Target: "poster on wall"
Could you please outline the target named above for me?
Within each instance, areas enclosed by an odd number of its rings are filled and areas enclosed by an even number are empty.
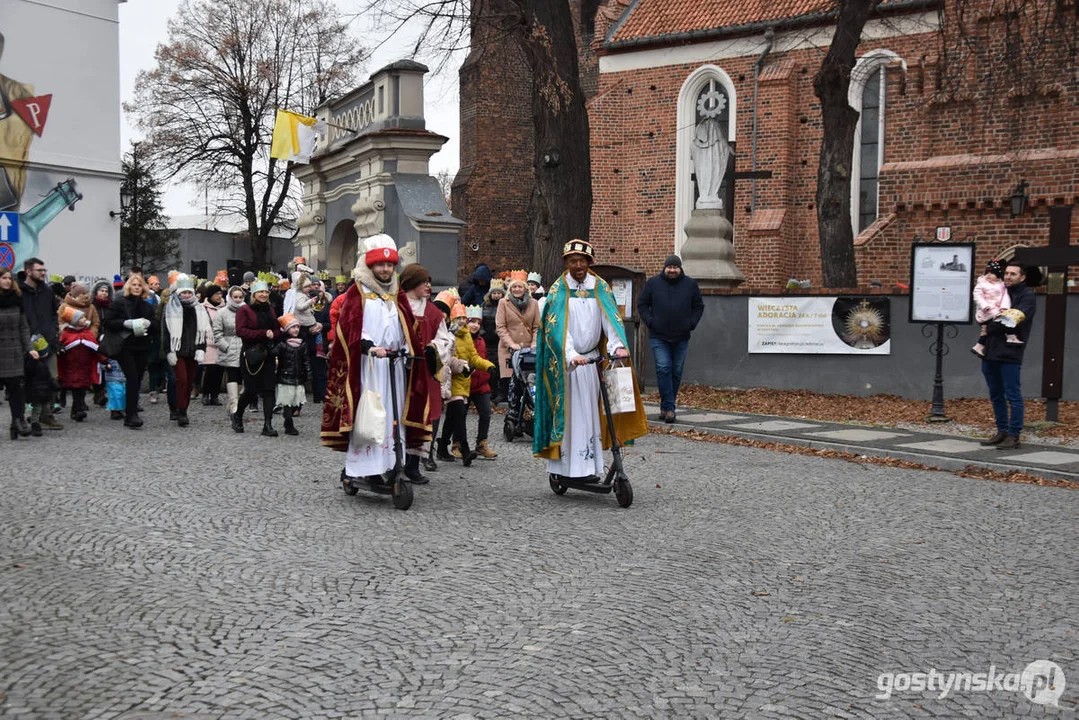
[[[972,321],[972,294],[974,279],[974,243],[914,243],[912,247],[911,264],[911,278],[910,323],[932,323],[936,322],[968,324]]]
[[[806,297],[748,298],[748,352],[752,354],[827,354],[890,355],[890,300],[885,297],[866,297],[843,296],[839,297]]]

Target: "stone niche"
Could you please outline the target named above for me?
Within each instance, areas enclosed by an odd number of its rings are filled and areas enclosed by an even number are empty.
[[[419,262],[431,272],[434,285],[456,285],[457,236],[464,222],[452,216],[437,180],[429,173],[429,160],[448,139],[426,129],[424,116],[423,79],[429,68],[412,60],[399,60],[375,72],[367,83],[317,109],[315,115],[331,125],[327,136],[319,141],[309,164],[297,165],[294,173],[303,185],[303,209],[297,223],[296,250],[314,267],[334,275],[351,273],[363,238],[383,232],[397,241],[402,266]]]

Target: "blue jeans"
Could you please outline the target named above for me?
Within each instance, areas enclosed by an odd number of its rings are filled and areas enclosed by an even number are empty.
[[[1024,425],[1024,406],[1020,383],[1021,364],[982,360],[982,371],[987,383],[994,412],[997,431],[1019,437]]]
[[[688,346],[688,340],[669,342],[661,339],[651,338],[650,343],[653,351],[658,388],[661,399],[661,412],[674,411],[679,390]]]

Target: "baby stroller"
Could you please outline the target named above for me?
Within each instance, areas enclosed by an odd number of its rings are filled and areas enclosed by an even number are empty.
[[[536,354],[533,348],[523,348],[514,352],[510,361],[513,372],[509,386],[506,416],[504,423],[504,437],[508,443],[525,434],[532,435],[534,414]]]

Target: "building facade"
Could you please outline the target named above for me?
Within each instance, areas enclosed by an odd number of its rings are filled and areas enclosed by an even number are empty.
[[[771,178],[736,180],[727,212],[734,225],[735,262],[747,277],[745,291],[776,292],[794,278],[821,285],[820,252],[815,203],[822,116],[812,83],[835,30],[832,0],[800,0],[782,3],[701,3],[690,0],[606,0],[583,10],[577,5],[582,82],[589,98],[593,195],[591,234],[600,261],[657,272],[667,254],[679,251],[696,193],[689,147],[703,109],[721,107],[719,118],[735,156],[735,171],[771,171]],[[1057,33],[1050,14],[1044,27],[1020,25],[993,0],[894,0],[882,4],[863,30],[848,101],[861,117],[855,134],[850,209],[860,284],[893,288],[909,279],[910,242],[934,237],[938,227],[949,228],[952,240],[976,242],[978,263],[1018,245],[1044,245],[1048,238],[1048,205],[1077,203],[1079,146],[1074,121],[1079,115],[1079,80],[1075,74],[1074,37]],[[462,271],[482,260],[500,268],[523,261],[527,200],[532,182],[527,70],[513,48],[477,42],[461,73],[462,168],[454,185],[454,212],[469,222],[461,252]],[[1029,199],[1025,213],[1012,218],[1009,199],[1019,186]],[[964,7],[962,29],[953,10]]]
[[[24,0],[0,0],[0,211],[20,213],[18,242],[9,242],[15,237],[8,227],[6,244],[0,236],[0,264],[21,266],[25,257],[42,257],[51,273],[70,274],[87,281],[112,277],[119,267],[119,190],[121,179],[118,6],[126,0],[57,0],[47,3]]]

